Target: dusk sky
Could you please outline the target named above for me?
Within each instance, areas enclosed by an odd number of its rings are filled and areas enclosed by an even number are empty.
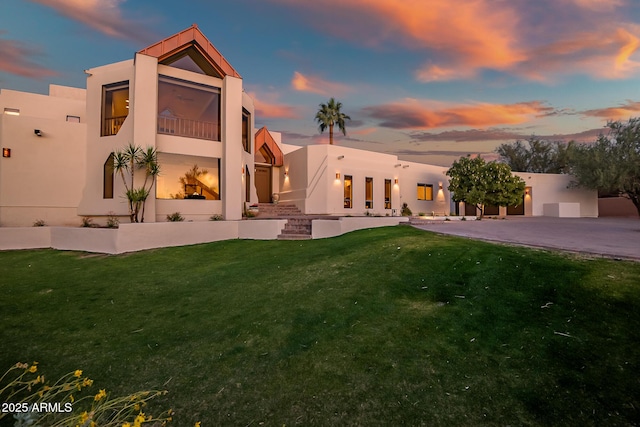
[[[479,153],[490,160],[497,145],[533,136],[553,140],[594,141],[608,120],[640,116],[640,0],[225,0],[3,0],[0,9],[0,88],[45,93],[50,83],[85,88],[85,69],[133,58],[134,53],[195,23],[242,76],[245,90],[254,97],[256,126],[282,132],[283,142],[295,144],[328,143],[328,134],[320,134],[313,119],[319,104],[333,97],[343,103],[343,111],[351,117],[345,138],[340,133],[335,144],[399,155],[402,159],[447,165],[462,155]]]

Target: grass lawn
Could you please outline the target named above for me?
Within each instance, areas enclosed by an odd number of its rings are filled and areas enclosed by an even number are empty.
[[[640,425],[640,263],[591,259],[441,236],[404,226],[354,232],[337,238],[311,241],[231,241],[113,256],[46,250],[0,252],[0,372],[19,361],[36,361],[50,380],[78,368],[95,381],[94,388],[122,395],[145,389],[167,389],[169,394],[152,402],[152,408],[175,409],[174,426],[191,426],[200,419],[203,426],[424,425],[430,426],[523,425]]]

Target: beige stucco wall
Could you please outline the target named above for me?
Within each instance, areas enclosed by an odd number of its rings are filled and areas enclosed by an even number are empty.
[[[78,225],[80,220],[76,211],[83,189],[86,123],[81,122],[86,119],[82,89],[69,88],[67,97],[57,97],[4,90],[0,91],[0,146],[11,149],[11,158],[0,158],[0,226],[30,226],[37,220],[44,220],[46,224],[69,225]],[[5,108],[20,109],[20,116],[2,114]],[[81,123],[67,122],[67,115],[80,117]],[[43,136],[38,136],[33,132],[38,128]],[[61,87],[58,92],[64,92]]]
[[[530,187],[530,194],[525,196],[525,207],[530,203],[531,207],[530,215],[535,216],[544,216],[544,204],[563,203],[580,203],[580,217],[598,217],[598,206],[597,191],[579,188],[570,188],[570,183],[574,179],[571,175],[553,174],[541,174],[531,173],[515,172],[513,173],[525,180],[527,187]]]
[[[415,216],[422,212],[430,216],[433,213],[437,215],[450,215],[450,194],[448,188],[448,178],[445,174],[448,168],[412,162],[403,161],[399,161],[397,169],[400,175],[399,183],[400,191],[400,205],[405,202]],[[418,200],[417,195],[417,184],[423,184],[432,185],[433,193],[433,200]]]

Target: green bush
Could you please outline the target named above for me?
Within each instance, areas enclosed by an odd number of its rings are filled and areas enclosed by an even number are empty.
[[[170,222],[180,222],[184,221],[184,217],[178,212],[173,212],[175,213],[168,214],[166,217],[166,219]]]

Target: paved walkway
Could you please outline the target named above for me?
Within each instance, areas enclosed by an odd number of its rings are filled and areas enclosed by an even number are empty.
[[[426,224],[415,225],[418,228],[444,234],[456,235],[470,238],[491,241],[589,254],[607,257],[640,261],[640,218],[561,218],[539,217],[509,217],[505,219],[490,219],[462,221],[436,221]]]

